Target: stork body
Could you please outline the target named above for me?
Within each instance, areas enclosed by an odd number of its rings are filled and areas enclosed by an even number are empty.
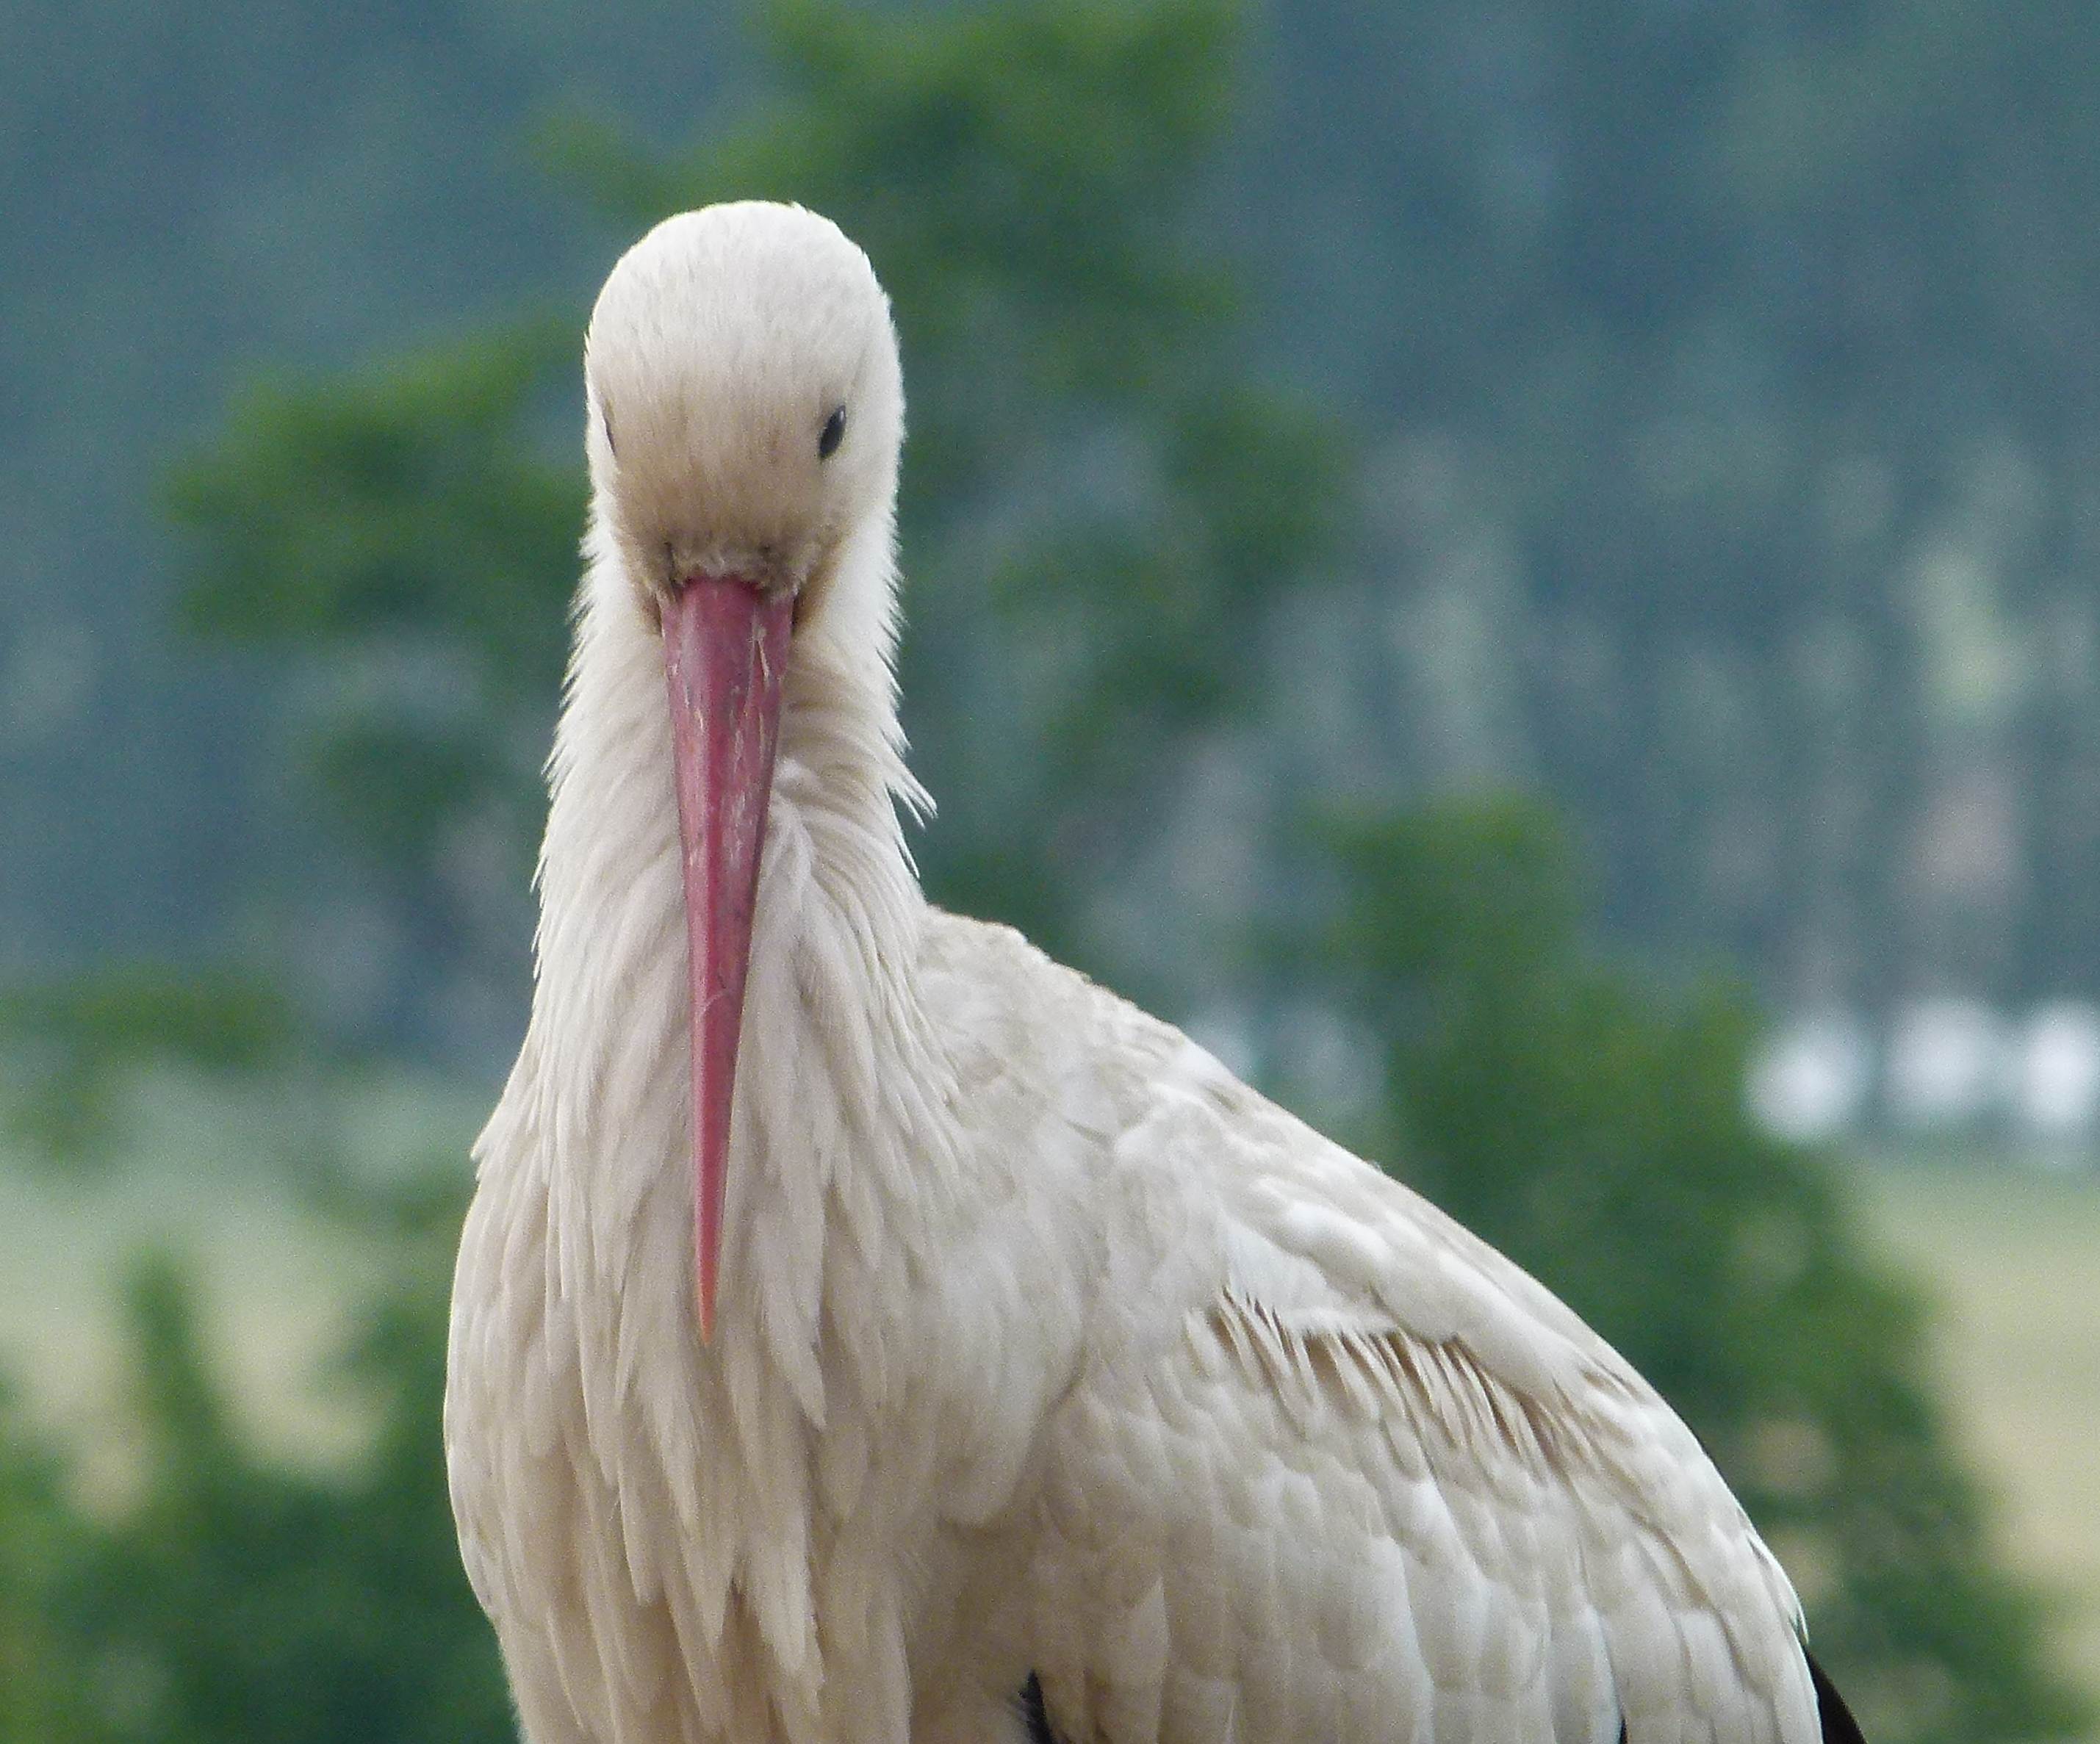
[[[920,895],[897,813],[916,796],[902,765],[887,659],[894,592],[889,517],[902,412],[886,309],[858,251],[809,214],[742,205],[673,219],[621,263],[594,316],[589,363],[595,512],[543,861],[538,984],[527,1040],[488,1131],[458,1266],[445,1420],[453,1497],[469,1574],[499,1634],[529,1744],[982,1744],[1026,1736],[1017,1693],[1033,1674],[1051,1728],[1074,1744],[1522,1744],[1810,1742],[1823,1734],[1792,1589],[1688,1430],[1630,1368],[1545,1289],[1417,1197],[1267,1103],[1177,1033],[1046,959],[1012,932],[942,914]],[[778,690],[778,760],[689,799],[678,675],[693,610],[726,573],[761,599],[741,659]],[[757,789],[763,830],[726,1068],[698,1039],[722,995],[694,984],[721,948],[693,912],[699,841]]]

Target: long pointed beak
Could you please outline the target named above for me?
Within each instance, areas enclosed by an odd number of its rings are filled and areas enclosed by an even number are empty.
[[[702,1339],[712,1337],[720,1267],[731,1107],[759,867],[772,782],[783,679],[792,624],[792,596],[770,597],[739,577],[700,575],[682,583],[663,610],[663,625],[688,937],[697,1309]]]

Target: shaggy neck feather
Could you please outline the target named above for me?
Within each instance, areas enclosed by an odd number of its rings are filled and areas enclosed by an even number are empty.
[[[811,1422],[823,1419],[826,1273],[909,1262],[916,1241],[901,1208],[939,1189],[950,1078],[919,1003],[914,969],[926,908],[903,841],[898,808],[924,804],[903,764],[883,625],[890,587],[886,526],[846,550],[822,610],[798,632],[785,687],[779,751],[759,888],[733,1113],[717,1349],[726,1363],[761,1348]],[[552,804],[540,874],[542,905],[533,1023],[522,1062],[549,1164],[550,1261],[566,1289],[631,1289],[634,1279],[607,1275],[615,1261],[633,1271],[642,1231],[682,1227],[663,1201],[692,1193],[683,898],[660,638],[644,621],[610,540],[596,535],[579,613],[576,650],[552,766]],[[691,1318],[690,1224],[677,1311]]]

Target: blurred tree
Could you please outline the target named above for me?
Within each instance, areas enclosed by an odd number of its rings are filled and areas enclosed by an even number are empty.
[[[1277,7],[1251,32],[1268,81],[1149,251],[1172,264],[1193,210],[1287,275],[1261,354],[1300,361],[1353,410],[1353,429],[1394,512],[1370,556],[1384,587],[1365,605],[1354,641],[1369,672],[1308,685],[1376,754],[1382,773],[1537,777],[1590,827],[1607,922],[1633,939],[1680,948],[1717,942],[1789,996],[1874,1005],[1921,984],[2083,993],[2100,984],[2100,613],[2090,486],[2100,430],[2093,349],[2084,341],[2100,248],[2086,94],[2100,75],[2100,24],[2079,7],[1977,0],[1851,0],[1833,7],[1498,0],[1491,15],[1429,6]],[[0,264],[0,515],[24,583],[0,596],[0,809],[47,821],[0,864],[0,933],[30,962],[113,937],[165,951],[203,920],[217,937],[237,881],[220,844],[272,797],[250,683],[225,683],[159,635],[164,564],[132,485],[214,393],[231,358],[342,355],[602,266],[602,236],[587,223],[552,224],[517,157],[518,120],[561,93],[661,130],[727,90],[764,86],[722,9],[627,0],[444,0],[372,15],[112,0],[88,31],[56,3],[11,8],[0,63],[0,192],[18,229]],[[690,156],[669,175],[579,126],[577,148],[606,172],[607,202],[636,217],[673,186],[807,187],[878,244],[916,234],[972,269],[920,297],[908,249],[894,272],[926,407],[942,355],[991,371],[963,341],[1048,247],[1104,287],[1126,266],[1088,204],[1108,187],[1141,212],[1166,183],[1141,161],[1156,145],[1171,159],[1222,86],[1185,78],[1171,111],[1117,103],[1162,54],[1206,65],[1200,7],[1174,29],[1094,5],[1083,24],[942,31],[863,53],[893,21],[779,6],[761,15],[776,101],[733,149]],[[956,459],[999,487],[1004,517],[972,534],[990,577],[1003,551],[1035,549],[1030,514],[1059,519],[1112,470],[1040,467],[1022,403],[973,426]],[[501,963],[509,915],[476,909],[496,855],[454,812],[441,874],[396,896],[399,959]],[[979,795],[1012,791],[1003,736],[938,752],[960,876],[964,843],[996,857],[1010,835]],[[1060,112],[1036,102],[1041,64],[1088,55],[1105,95],[1060,134]],[[337,785],[377,798],[390,784],[366,767],[388,747],[312,746]],[[1105,377],[1135,346],[1029,310]],[[960,477],[926,425],[911,488]],[[1014,55],[985,73],[966,62],[973,45]],[[1085,819],[1058,839],[1094,853]]]
[[[164,1261],[145,1266],[135,1277],[128,1302],[143,1437],[139,1495],[101,1531],[95,1556],[79,1562],[53,1614],[51,1663],[83,1679],[99,1730],[25,1731],[24,1739],[107,1738],[112,1744],[367,1744],[374,1738],[450,1744],[513,1737],[509,1699],[484,1622],[467,1590],[450,1530],[443,1467],[434,1436],[443,1390],[443,1336],[457,1202],[450,1192],[396,1222],[388,1248],[399,1268],[342,1379],[369,1394],[378,1426],[371,1443],[346,1470],[315,1472],[283,1467],[250,1451],[218,1391],[179,1274]]]
[[[22,1419],[11,1395],[0,1394],[0,1740],[7,1744],[117,1744],[112,1734],[99,1724],[96,1693],[90,1685],[86,1660],[65,1626],[64,1606],[86,1577],[104,1542],[95,1527],[79,1513],[65,1493],[64,1462]]]
[[[1101,948],[1079,905],[1114,884],[1157,829],[1156,802],[1194,730],[1255,697],[1264,610],[1321,562],[1347,484],[1326,420],[1243,368],[1230,275],[1199,238],[1206,158],[1229,116],[1237,7],[1224,0],[969,9],[911,22],[817,0],[780,0],[757,15],[775,74],[774,95],[728,134],[667,165],[573,118],[551,138],[554,157],[630,228],[717,197],[795,197],[825,211],[871,250],[894,298],[908,363],[911,433],[901,511],[913,634],[905,645],[905,704],[920,771],[947,809],[923,854],[932,887],[1091,962]],[[510,848],[501,874],[514,886],[537,829],[540,762],[557,686],[581,508],[571,434],[547,408],[577,401],[576,321],[538,324],[340,381],[258,390],[177,481],[175,513],[194,535],[192,621],[333,677],[294,691],[295,727],[338,817],[384,871],[413,988],[474,947],[457,884],[461,836],[495,828]]]
[[[514,981],[529,927],[518,879],[536,835],[549,707],[558,687],[584,506],[576,468],[545,452],[554,378],[574,349],[574,336],[549,320],[527,320],[324,386],[266,383],[245,395],[212,451],[179,469],[170,484],[172,512],[201,536],[198,558],[183,605],[191,629],[240,647],[267,647],[290,676],[283,745],[356,857],[352,868],[276,867],[294,909],[281,923],[289,935],[338,902],[381,903],[395,926],[391,971],[346,1040],[428,1049],[435,1043],[424,1002],[448,997],[479,949],[496,953]]]
[[[409,7],[281,7],[207,0],[108,0],[89,20],[59,0],[23,0],[0,14],[0,200],[11,240],[0,258],[0,523],[7,528],[8,584],[0,589],[0,817],[37,818],[0,857],[0,965],[56,969],[108,950],[170,955],[238,928],[249,869],[224,846],[280,795],[276,767],[258,755],[265,711],[254,672],[167,635],[174,564],[150,482],[218,407],[228,376],[265,359],[333,360],[549,284],[581,283],[601,252],[588,227],[548,225],[545,184],[518,149],[520,135],[549,104],[581,95],[679,128],[741,70],[735,9],[663,1],[435,0]]]
[[[2003,995],[2100,987],[2099,874],[2091,488],[2100,385],[2085,332],[2100,247],[2087,217],[2100,192],[2086,98],[2100,63],[2096,15],[2044,4],[1999,9],[1970,0],[1856,0],[1828,7],[1663,6],[1643,0],[1506,0],[1487,14],[1421,6],[1278,7],[1272,28],[1279,87],[1248,153],[1246,218],[1289,283],[1274,340],[1352,394],[1388,453],[1375,465],[1394,512],[1377,556],[1414,584],[1379,603],[1365,631],[1432,642],[1409,688],[1408,760],[1428,778],[1538,781],[1583,822],[1608,925],[1652,949],[1729,948],[1788,1000],[1883,1002],[1946,982]],[[1424,594],[1485,639],[1467,683],[1435,683],[1435,662],[1464,654],[1420,615]]]
[[[1755,1017],[1737,993],[1715,987],[1670,995],[1593,958],[1583,947],[1584,905],[1569,845],[1549,815],[1519,802],[1476,802],[1350,822],[1335,833],[1345,896],[1321,955],[1350,1011],[1381,1046],[1388,1099],[1368,1139],[1415,1187],[1552,1286],[1653,1381],[1697,1431],[1794,1576],[1807,1603],[1817,1651],[1877,1744],[1936,1744],[2067,1736],[2092,1717],[2043,1661],[2038,1605],[1992,1566],[1979,1497],[1952,1453],[1927,1385],[1919,1303],[1868,1266],[1821,1160],[1760,1134],[1745,1114],[1742,1090]]]
[[[0,1057],[11,1067],[15,1093],[0,1103],[0,1130],[20,1137],[33,1152],[74,1165],[107,1154],[119,1133],[121,1100],[142,1068],[167,1062],[219,1075],[251,1074],[281,1066],[293,1050],[299,1026],[289,1004],[275,989],[248,975],[214,967],[121,962],[66,981],[0,989]]]

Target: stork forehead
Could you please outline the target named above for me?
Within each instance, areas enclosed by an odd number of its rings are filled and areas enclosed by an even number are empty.
[[[829,222],[798,208],[748,201],[681,214],[660,224],[621,258],[601,293],[590,325],[586,367],[602,400],[704,399],[717,420],[792,410],[798,416],[852,389],[872,349],[888,339],[887,304],[865,255]]]

